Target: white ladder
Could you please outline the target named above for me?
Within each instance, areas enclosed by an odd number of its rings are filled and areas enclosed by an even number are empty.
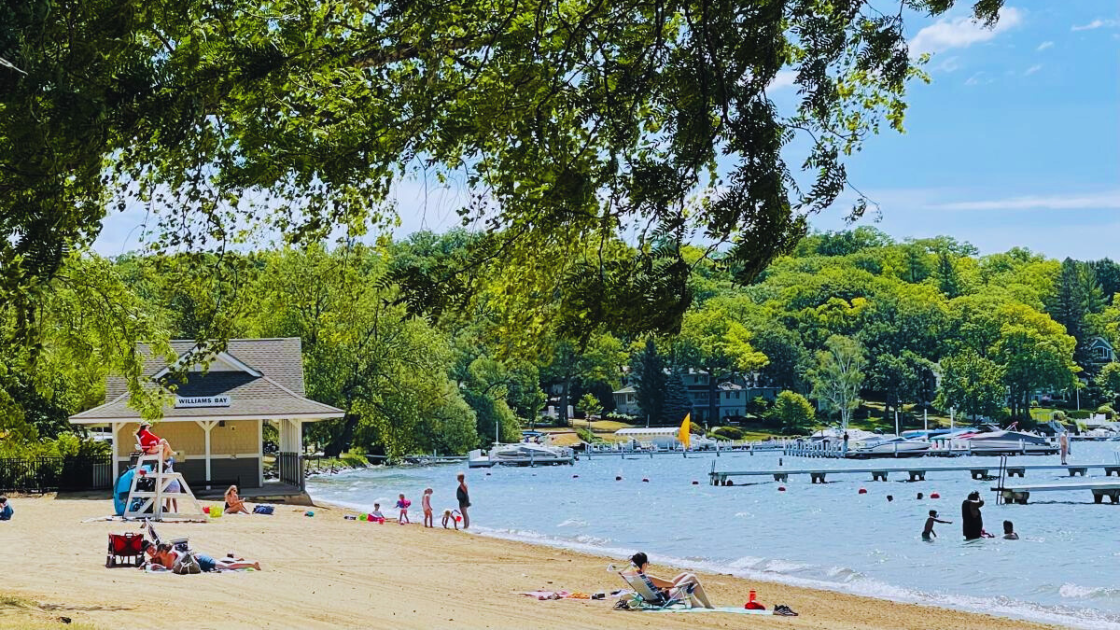
[[[162,454],[141,454],[136,464],[124,513],[124,518],[163,520],[167,518],[183,520],[207,520],[207,516],[182,475],[177,472],[164,472],[163,467]],[[142,478],[150,478],[154,480],[154,490],[142,491],[137,489],[138,481]],[[164,510],[165,500],[176,500],[176,511]],[[179,481],[180,492],[166,492],[173,481]],[[152,472],[142,475],[145,464],[149,465]],[[193,512],[180,511],[184,506],[193,507]]]

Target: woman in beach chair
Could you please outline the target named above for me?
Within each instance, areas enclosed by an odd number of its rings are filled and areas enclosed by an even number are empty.
[[[670,581],[645,573],[649,563],[647,555],[642,551],[633,555],[630,559],[635,571],[621,573],[624,580],[648,603],[655,606],[662,607],[687,599],[693,607],[713,608],[699,580],[693,573],[680,573]]]

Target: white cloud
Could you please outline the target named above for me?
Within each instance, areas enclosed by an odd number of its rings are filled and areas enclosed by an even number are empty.
[[[992,83],[994,80],[981,71],[974,74],[965,81],[965,85],[968,86],[984,85]]]
[[[1075,31],[1093,30],[1101,28],[1111,28],[1117,26],[1118,22],[1116,20],[1108,19],[1102,19],[1098,18],[1084,25],[1075,25],[1071,27],[1071,31]]]
[[[1024,73],[1024,76],[1028,76],[1033,74],[1039,71],[1043,68],[1042,64],[1036,64],[1027,69]]]
[[[768,89],[772,90],[776,90],[795,85],[795,81],[798,74],[796,71],[788,70],[780,70],[775,76],[768,86]]]
[[[973,44],[989,41],[999,34],[1017,26],[1023,22],[1023,11],[1012,7],[1006,7],[1000,10],[998,22],[991,28],[986,27],[975,19],[966,17],[951,18],[942,18],[935,23],[920,30],[910,42],[910,50],[913,55],[942,52],[949,49],[969,47]]]
[[[1053,47],[1055,43],[1052,41],[1044,41],[1038,46],[1036,50],[1040,52]]]
[[[930,205],[933,209],[978,211],[991,210],[1031,210],[1035,209],[1056,210],[1101,209],[1120,209],[1120,189],[1101,193],[1052,195],[1038,195],[1022,196],[991,200],[961,201]]]
[[[945,59],[939,64],[936,69],[947,73],[953,72],[961,68],[961,64],[959,62],[959,57],[953,56]]]

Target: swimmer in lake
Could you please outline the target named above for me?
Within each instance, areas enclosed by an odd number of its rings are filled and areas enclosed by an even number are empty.
[[[1009,540],[1018,540],[1019,538],[1018,534],[1014,530],[1013,523],[1008,520],[1004,520],[1003,523],[1004,533],[1003,538]]]
[[[922,535],[922,539],[926,541],[932,541],[933,538],[936,538],[936,534],[934,530],[934,523],[951,524],[951,521],[938,519],[938,512],[935,510],[930,510]]]

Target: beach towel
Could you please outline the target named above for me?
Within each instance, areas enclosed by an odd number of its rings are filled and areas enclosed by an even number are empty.
[[[732,614],[753,615],[773,615],[773,611],[754,609],[747,609],[740,607],[720,607],[712,608],[696,607],[692,608],[672,606],[671,607],[640,609],[649,612],[680,613],[711,613],[715,612]]]
[[[549,600],[562,599],[569,596],[571,592],[565,591],[549,591],[537,590],[539,591],[526,592],[522,592],[522,594],[539,600]]]

